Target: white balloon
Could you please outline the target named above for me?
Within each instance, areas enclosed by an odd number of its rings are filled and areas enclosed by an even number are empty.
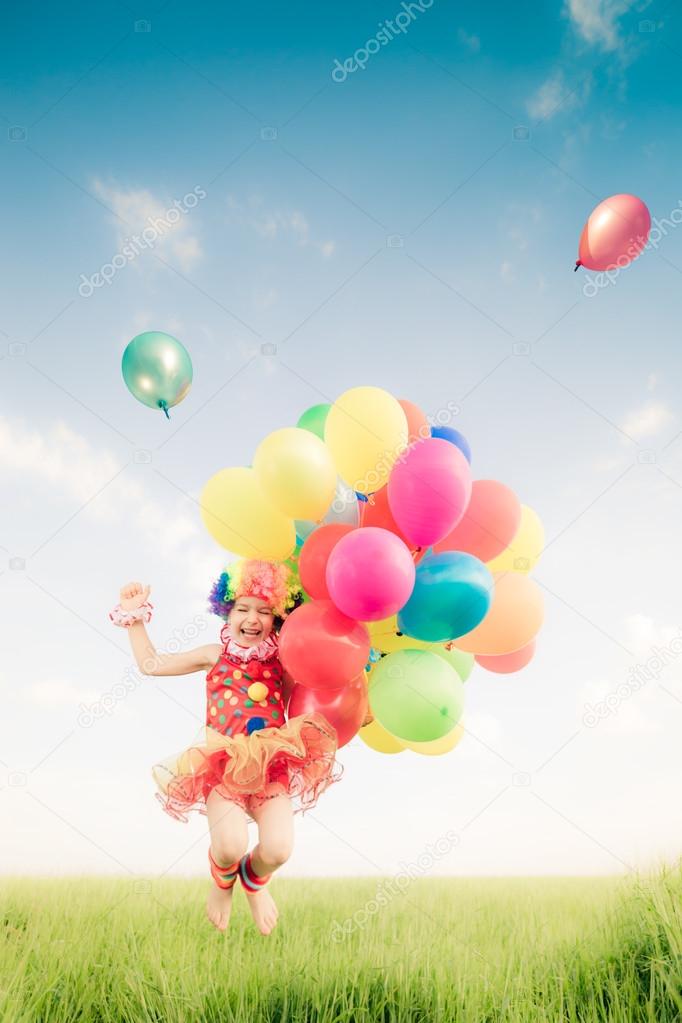
[[[296,533],[303,542],[319,525],[334,524],[343,524],[355,527],[359,526],[360,518],[359,502],[355,491],[338,475],[334,496],[324,517],[319,524],[309,520],[294,520]]]

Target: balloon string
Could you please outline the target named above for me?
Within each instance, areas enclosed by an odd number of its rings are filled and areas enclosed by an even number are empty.
[[[577,271],[577,270],[582,264],[580,260],[577,260],[574,268],[574,272]]]
[[[419,546],[412,551],[412,556],[414,560],[421,551],[423,547]]]
[[[170,418],[167,408],[167,405],[164,399],[161,399],[159,402],[160,407],[162,408],[165,414],[167,419],[171,419]]]

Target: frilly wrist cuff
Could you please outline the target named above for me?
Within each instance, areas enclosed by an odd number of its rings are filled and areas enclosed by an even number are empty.
[[[119,603],[109,614],[110,620],[116,625],[124,627],[128,627],[137,621],[141,621],[148,622],[152,616],[153,605],[147,601],[135,609],[129,610],[124,610]]]

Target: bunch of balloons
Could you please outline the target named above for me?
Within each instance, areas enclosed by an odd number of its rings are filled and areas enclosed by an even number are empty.
[[[284,620],[278,645],[283,666],[296,679],[288,709],[289,716],[318,710],[335,726],[341,747],[357,734],[369,747],[387,754],[409,749],[431,756],[449,751],[461,740],[465,682],[475,662],[494,673],[516,672],[531,660],[543,618],[541,589],[528,577],[544,546],[543,528],[535,512],[500,481],[471,478],[471,447],[460,432],[448,426],[431,426],[419,407],[378,387],[362,386],[345,391],[333,405],[318,405],[306,411],[295,426],[275,430],[259,444],[251,466],[222,469],[209,479],[201,495],[201,515],[208,531],[224,548],[246,557],[288,560],[298,572],[306,600]],[[362,728],[369,708],[375,720]]]

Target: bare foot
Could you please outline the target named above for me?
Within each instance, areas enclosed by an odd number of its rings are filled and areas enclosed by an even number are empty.
[[[222,931],[226,930],[229,923],[231,912],[234,886],[228,889],[222,889],[213,883],[207,899],[207,915],[216,928]]]
[[[257,927],[263,935],[268,935],[277,924],[278,916],[278,909],[270,893],[265,888],[258,892],[249,892],[244,889],[249,907]]]

